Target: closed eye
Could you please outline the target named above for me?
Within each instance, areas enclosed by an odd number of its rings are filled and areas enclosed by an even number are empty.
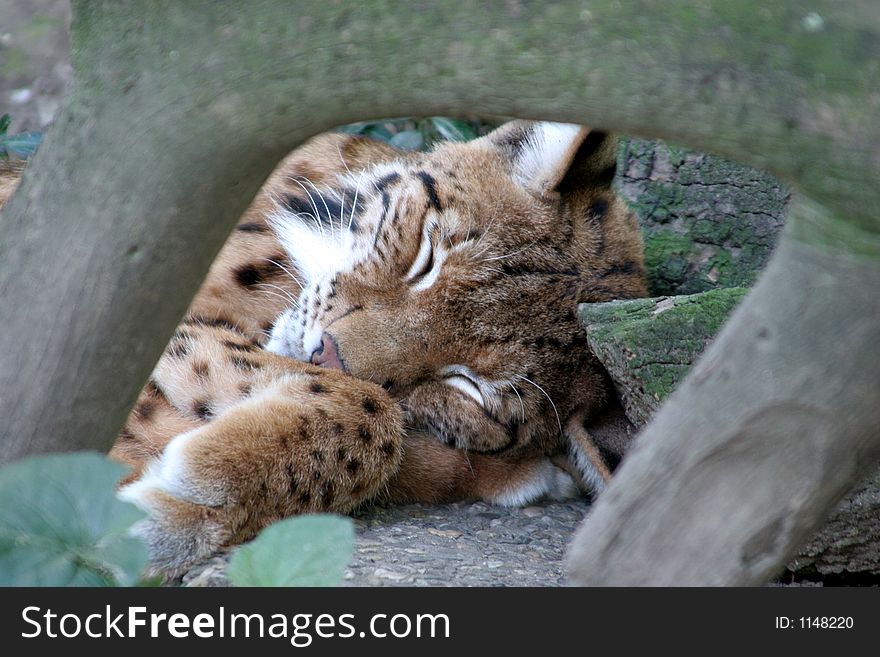
[[[461,391],[461,392],[475,400],[481,407],[485,404],[481,393],[478,387],[469,379],[463,376],[452,376],[454,377],[449,377],[444,380],[445,383]]]
[[[423,277],[429,273],[434,265],[434,249],[430,233],[423,235],[418,253],[407,275],[407,280],[412,281]]]
[[[447,252],[441,247],[435,245],[435,238],[438,231],[436,220],[427,220],[423,231],[419,250],[406,276],[406,280],[412,284],[412,289],[417,291],[429,288],[437,279]]]

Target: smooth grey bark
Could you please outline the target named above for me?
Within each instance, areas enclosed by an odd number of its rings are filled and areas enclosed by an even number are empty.
[[[748,331],[725,331],[713,350],[731,359],[730,378],[712,377],[706,359],[661,412],[579,536],[572,563],[575,581],[620,582],[649,554],[660,580],[702,551],[707,582],[758,582],[798,537],[816,525],[855,475],[857,462],[874,438],[876,389],[865,351],[876,345],[876,286],[880,261],[877,214],[880,141],[876,96],[880,19],[871,0],[813,2],[808,13],[797,0],[682,3],[583,1],[490,4],[468,11],[454,1],[425,2],[417,12],[403,2],[339,3],[255,0],[243,11],[240,4],[199,1],[103,3],[75,1],[73,29],[75,93],[0,219],[0,419],[0,462],[43,451],[109,446],[139,388],[235,220],[281,155],[311,135],[335,125],[378,116],[470,113],[572,121],[627,133],[660,137],[772,169],[813,198],[812,213],[795,214],[773,265],[736,316],[760,318],[774,332],[768,342]],[[668,503],[676,502],[663,459],[649,458],[674,438],[698,456],[708,444],[719,450],[698,471],[721,470],[723,477],[697,476],[701,503],[653,510],[666,519],[667,535],[625,492],[647,487]],[[753,539],[750,503],[788,510],[794,521],[758,559],[766,568],[725,562]],[[755,459],[754,482],[769,482],[770,498],[745,496],[720,539],[706,529],[700,510],[727,509],[731,482]],[[794,360],[775,358],[773,375],[736,360],[773,344]],[[834,395],[813,397],[801,383],[818,372],[839,387]],[[707,433],[753,446],[730,457]],[[835,321],[810,306],[803,290],[817,289]],[[622,544],[613,537],[643,521],[653,528]],[[711,408],[721,392],[737,413]],[[833,363],[805,348],[809,345],[840,356]],[[781,457],[790,452],[813,459],[801,465]],[[804,478],[778,475],[802,467],[813,474]],[[603,579],[595,569],[606,562],[615,565]],[[811,313],[785,302],[800,298]],[[679,549],[669,550],[670,530]]]

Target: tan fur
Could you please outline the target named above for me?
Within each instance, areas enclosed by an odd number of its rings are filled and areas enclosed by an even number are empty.
[[[544,169],[532,189],[514,182],[514,162],[533,131],[532,124],[517,121],[469,144],[442,144],[429,154],[404,152],[371,140],[339,134],[320,135],[285,158],[231,234],[141,396],[110,455],[134,468],[122,493],[151,514],[140,527],[158,569],[173,574],[224,545],[243,541],[277,518],[308,511],[348,512],[367,500],[435,502],[476,498],[513,503],[548,488],[555,476],[549,457],[572,472],[581,485],[591,485],[584,466],[605,481],[611,472],[585,423],[603,409],[607,396],[605,377],[588,349],[576,316],[577,303],[646,295],[641,241],[635,219],[610,188],[615,156],[614,139],[584,128],[567,147],[555,168]],[[307,207],[316,215],[342,184],[340,175],[357,178],[364,171],[374,188],[361,190],[361,231],[376,229],[373,258],[318,285],[302,287],[303,273],[276,238],[266,218],[280,206]],[[270,332],[298,297],[338,351],[337,372],[264,351]],[[425,221],[438,221],[437,249],[451,248],[435,285],[416,294],[405,276],[419,251]],[[450,384],[444,367],[462,364],[483,381],[501,382],[485,409]],[[19,171],[0,168],[0,205],[14,187]],[[382,190],[375,181],[390,170],[396,177]],[[577,452],[593,463],[578,465]]]

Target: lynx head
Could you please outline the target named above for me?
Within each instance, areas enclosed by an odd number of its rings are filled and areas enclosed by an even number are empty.
[[[301,191],[283,198],[272,222],[303,284],[298,302],[275,322],[268,350],[346,372],[382,385],[402,404],[410,427],[427,431],[448,444],[489,452],[559,449],[562,422],[578,407],[594,408],[604,400],[604,383],[575,316],[578,303],[645,295],[641,240],[635,220],[611,189],[615,165],[615,139],[604,134],[569,124],[512,122],[471,143],[443,143],[427,154],[406,153],[378,144],[368,166],[349,168],[337,142],[328,157],[340,162],[341,172],[297,181]],[[362,149],[371,147],[361,138],[344,137]]]

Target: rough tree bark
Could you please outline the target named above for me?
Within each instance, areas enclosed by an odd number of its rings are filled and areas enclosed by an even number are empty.
[[[627,418],[638,430],[644,427],[669,395],[676,388],[717,333],[723,322],[746,292],[744,288],[727,288],[707,291],[697,294],[580,305],[579,317],[584,324],[590,346],[608,372],[623,403]],[[875,466],[870,474],[837,507],[828,520],[787,565],[782,579],[818,580],[828,583],[864,583],[875,581],[880,572],[880,467]]]
[[[580,304],[578,315],[585,328],[590,347],[611,377],[628,418],[636,428],[643,428],[669,395],[677,386],[718,331],[730,312],[746,293],[744,288],[725,288],[692,295],[616,301],[597,304]]]
[[[0,221],[0,404],[2,461],[47,450],[107,447],[225,235],[278,158],[308,136],[334,125],[376,116],[471,113],[565,120],[672,141],[736,158],[787,177],[813,199],[800,202],[768,270],[709,352],[655,419],[577,538],[571,563],[574,582],[587,583],[757,583],[774,571],[854,481],[860,463],[876,448],[880,390],[868,353],[880,340],[876,292],[880,274],[877,209],[880,138],[877,109],[879,18],[872,0],[815,1],[808,12],[797,0],[681,3],[562,0],[546,3],[498,3],[464,12],[460,3],[436,1],[412,11],[410,3],[296,3],[261,0],[242,5],[201,1],[102,3],[74,0],[73,36],[76,91]]]
[[[638,215],[645,242],[645,254],[650,292],[655,296],[693,294],[720,287],[751,286],[768,260],[778,239],[790,197],[789,188],[769,174],[710,154],[689,151],[660,141],[630,138],[622,139],[618,162],[617,189]]]

